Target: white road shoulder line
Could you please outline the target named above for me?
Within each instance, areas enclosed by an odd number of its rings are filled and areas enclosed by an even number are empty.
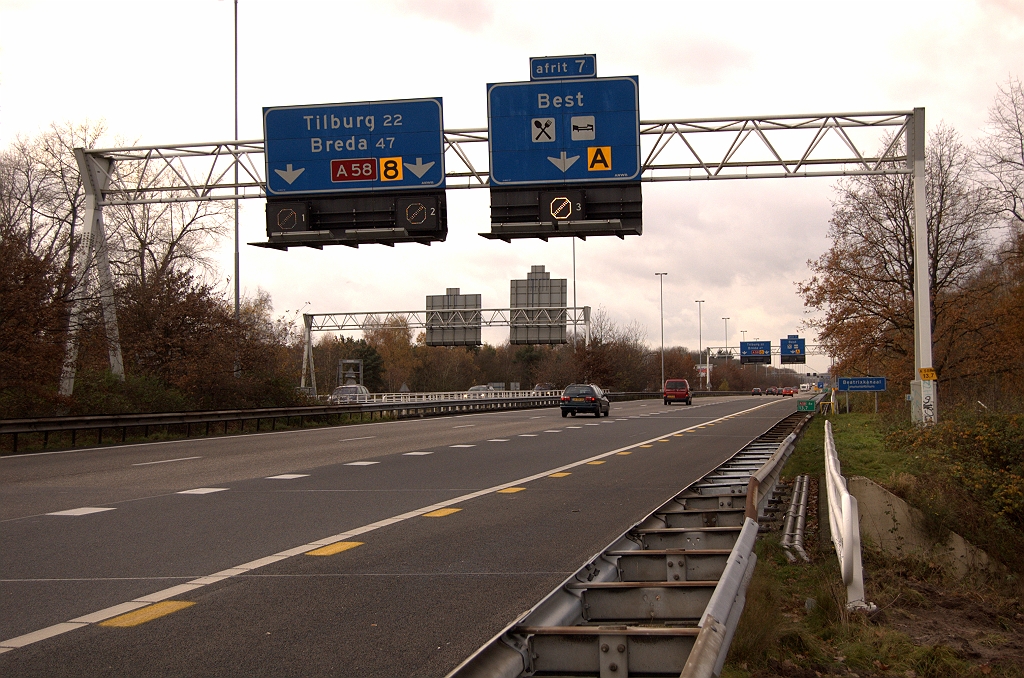
[[[457,497],[376,522],[299,546],[238,566],[140,597],[121,605],[130,605],[136,603],[147,604],[157,602],[201,588],[206,585],[248,572],[259,567],[305,553],[316,548],[342,541],[443,508],[455,505],[508,488],[513,487],[612,456],[674,434],[689,431],[701,426],[726,420],[728,415],[661,435],[529,476]],[[11,639],[0,641],[0,653],[36,642],[86,626],[92,623],[73,621],[61,623]],[[731,415],[745,414],[774,404],[765,403]],[[76,619],[83,619],[106,613],[115,608],[111,607]],[[353,462],[357,464],[370,464],[378,462]]]
[[[195,456],[191,457],[161,460],[149,462],[137,463],[131,465],[133,466],[140,466],[160,464],[189,460],[201,459],[201,456]]]

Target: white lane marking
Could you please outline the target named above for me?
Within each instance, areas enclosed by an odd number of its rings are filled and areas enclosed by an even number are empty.
[[[508,439],[489,439],[488,442],[507,442],[510,440]]]
[[[374,438],[376,438],[376,436],[366,436],[362,437],[358,437],[338,440],[340,442],[357,441],[362,440],[366,440]]]
[[[80,508],[48,513],[45,515],[62,516],[80,516],[113,510],[116,510],[112,507],[84,507]]]
[[[132,464],[132,466],[141,466],[158,464],[169,463],[187,460],[201,459],[201,456],[194,456],[192,457],[181,458],[162,460],[149,462],[139,463]]]
[[[615,420],[606,420],[600,423],[607,424],[615,423]]]
[[[519,437],[537,437],[537,434],[519,434],[518,438]]]
[[[534,417],[530,417],[530,419],[537,419],[542,418],[544,417],[538,416],[532,416]]]
[[[543,432],[548,433],[558,433],[562,431],[560,430],[546,430]]]
[[[125,605],[138,602],[145,604],[161,601],[237,575],[246,573],[265,565],[303,554],[308,551],[371,532],[384,527],[418,517],[426,513],[458,504],[505,489],[547,477],[553,473],[561,472],[653,442],[666,436],[693,430],[700,426],[723,421],[728,417],[722,417],[636,443],[533,475],[457,497],[331,536],[203,577],[126,602]],[[71,622],[61,623],[11,639],[0,641],[0,653],[64,633],[90,624],[72,620]],[[767,403],[733,414],[738,415],[752,412],[772,404]],[[115,606],[77,619],[82,619],[105,613],[119,607]],[[378,462],[353,462],[362,465]]]
[[[466,425],[461,425],[452,427],[452,429],[466,428],[469,427],[475,427],[475,424],[470,424]]]
[[[618,421],[628,421],[628,419],[623,418],[619,418],[615,420]]]
[[[224,491],[228,490],[230,488],[210,488],[205,487],[201,488],[197,488],[184,491],[177,492],[177,494],[202,495]]]
[[[587,426],[598,426],[601,424],[595,423],[588,423],[584,425]]]
[[[452,445],[448,447],[455,448],[468,448],[475,447],[475,445],[473,444],[459,444],[455,445]]]
[[[282,474],[268,477],[264,479],[283,480],[291,480],[305,477],[309,477],[309,474]]]
[[[350,462],[343,465],[358,466],[367,466],[377,464],[380,462],[372,461],[358,461],[354,462]]]
[[[417,451],[415,452],[404,453],[403,456],[424,456],[433,454],[433,452],[425,451]]]
[[[583,427],[579,426],[568,426],[565,428],[570,429],[580,429]]]

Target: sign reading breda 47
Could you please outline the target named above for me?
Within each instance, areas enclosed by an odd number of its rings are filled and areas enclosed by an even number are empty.
[[[326,244],[357,245],[363,243],[427,242],[444,240],[447,232],[443,146],[442,102],[440,98],[264,108],[267,174],[267,230],[270,243],[253,243],[280,249],[295,246],[321,247]]]

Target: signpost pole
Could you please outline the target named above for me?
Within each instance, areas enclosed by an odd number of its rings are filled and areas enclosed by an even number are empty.
[[[659,277],[660,293],[660,306],[661,328],[661,381],[662,387],[664,387],[665,381],[664,343],[664,323],[663,300],[663,280],[667,272],[655,273],[655,275]]]
[[[926,137],[924,108],[915,108],[908,133],[907,152],[908,162],[913,162],[914,242],[914,298],[915,378],[911,383],[912,403],[912,421],[929,425],[937,422],[937,395],[934,381],[921,379],[921,368],[932,369],[931,301],[930,296],[930,263],[928,249],[925,174],[925,141]]]

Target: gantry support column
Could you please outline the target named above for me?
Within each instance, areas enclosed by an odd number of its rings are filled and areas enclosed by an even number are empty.
[[[73,392],[77,368],[80,329],[85,305],[88,300],[89,274],[95,264],[100,299],[108,348],[108,353],[111,372],[120,380],[124,381],[124,371],[116,313],[113,282],[101,207],[102,191],[109,185],[111,160],[93,155],[86,156],[83,149],[79,148],[74,150],[85,192],[85,210],[82,229],[82,239],[76,256],[75,269],[79,277],[75,284],[59,392],[61,396],[70,397]]]
[[[930,264],[927,219],[927,210],[925,152],[925,108],[914,108],[912,123],[908,127],[907,149],[908,163],[912,163],[913,190],[914,258],[914,317],[915,373],[911,385],[911,417],[914,422],[929,425],[937,422],[937,390],[935,381],[922,379],[922,370],[930,373],[932,366],[932,338],[930,284]]]

